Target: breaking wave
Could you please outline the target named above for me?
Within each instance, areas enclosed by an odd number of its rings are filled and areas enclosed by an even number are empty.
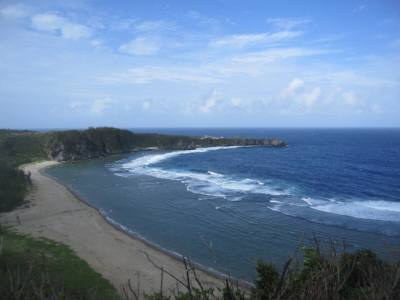
[[[195,171],[171,169],[164,169],[156,165],[161,162],[178,156],[236,148],[238,147],[213,147],[211,148],[204,148],[146,155],[127,161],[120,161],[113,164],[110,168],[116,175],[126,177],[134,175],[145,175],[157,178],[173,180],[184,183],[188,191],[208,197],[219,197],[231,201],[240,201],[248,194],[258,194],[268,196],[266,203],[270,209],[287,215],[309,219],[315,221],[330,224],[329,217],[325,220],[323,216],[327,214],[349,217],[360,219],[395,222],[400,222],[400,203],[390,201],[350,199],[326,199],[315,197],[307,197],[293,187],[287,187],[269,180],[262,181],[257,179],[230,176],[213,171]],[[315,219],[316,212],[323,213]]]
[[[136,158],[128,162],[118,162],[110,168],[116,175],[123,176],[130,176],[136,174],[145,175],[163,179],[175,180],[184,183],[188,191],[198,194],[215,197],[221,197],[231,201],[240,201],[247,193],[256,194],[262,194],[272,196],[278,196],[287,195],[290,193],[288,189],[273,186],[256,179],[246,178],[237,178],[212,171],[202,172],[196,172],[184,170],[177,170],[163,169],[153,165],[177,156],[213,151],[236,148],[236,146],[231,147],[221,147],[201,148],[193,150],[187,150],[171,152],[159,154],[152,154]]]

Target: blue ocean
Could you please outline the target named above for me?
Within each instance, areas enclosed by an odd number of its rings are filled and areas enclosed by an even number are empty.
[[[349,249],[370,248],[385,256],[395,255],[400,249],[400,129],[211,129],[137,129],[132,131],[201,136],[205,135],[231,137],[256,138],[278,137],[289,143],[287,148],[249,147],[221,147],[172,152],[160,151],[145,151],[110,157],[105,159],[63,164],[46,171],[67,185],[88,202],[99,209],[107,219],[131,234],[136,235],[169,252],[184,255],[208,268],[248,280],[254,279],[256,261],[261,258],[281,266],[289,256],[296,255],[304,244],[311,244],[315,237],[323,244],[336,243]]]

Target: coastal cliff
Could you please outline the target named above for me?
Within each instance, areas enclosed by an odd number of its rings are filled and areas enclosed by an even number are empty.
[[[35,160],[47,159],[59,161],[72,161],[90,159],[102,157],[113,154],[123,153],[151,148],[155,148],[165,150],[189,150],[201,147],[230,146],[250,146],[283,147],[287,144],[279,139],[274,138],[270,139],[250,139],[215,137],[208,136],[202,137],[196,137],[169,135],[138,133],[134,133],[128,130],[105,127],[99,128],[91,128],[84,130],[73,130],[44,132],[30,131],[0,130],[0,163],[15,166]]]
[[[66,131],[61,131],[48,133],[48,138],[45,144],[45,150],[48,158],[58,161],[70,161],[103,157],[109,155],[150,148],[154,148],[168,150],[189,150],[201,147],[228,146],[256,146],[283,147],[287,144],[278,139],[249,139],[233,138],[211,137],[194,137],[152,134],[139,134],[124,130],[113,128],[91,128],[81,131],[76,130]]]

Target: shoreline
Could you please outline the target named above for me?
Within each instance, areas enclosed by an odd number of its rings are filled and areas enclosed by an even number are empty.
[[[151,293],[160,291],[160,270],[153,265],[146,256],[151,258],[151,260],[178,278],[183,278],[186,272],[181,256],[172,253],[124,230],[110,221],[96,208],[83,199],[72,190],[58,180],[45,173],[45,169],[59,163],[52,161],[43,161],[20,166],[26,172],[30,172],[33,186],[26,199],[28,204],[10,212],[0,215],[0,220],[4,225],[13,227],[17,232],[30,235],[36,238],[47,238],[67,245],[81,258],[87,262],[90,266],[113,284],[119,291],[130,280],[140,283],[141,293]],[[190,261],[196,268],[196,272],[199,278],[206,287],[222,287],[227,276],[209,269],[197,263]],[[163,283],[163,289],[168,293],[173,293],[177,286],[176,280],[169,276],[164,276]],[[237,280],[242,287],[249,286],[247,282]]]
[[[124,234],[130,238],[137,240],[143,243],[147,246],[168,256],[174,259],[179,263],[182,263],[183,258],[187,259],[190,263],[196,267],[196,270],[206,273],[211,276],[216,278],[218,280],[223,280],[230,279],[234,281],[234,282],[238,282],[240,286],[247,288],[253,287],[250,282],[230,276],[224,273],[201,264],[182,255],[176,252],[166,249],[155,243],[150,241],[138,234],[132,231],[127,228],[126,229],[122,228],[123,226],[116,221],[108,217],[102,213],[100,209],[91,204],[76,192],[58,179],[46,173],[46,169],[47,169],[53,166],[48,166],[41,169],[40,172],[42,175],[47,177],[53,180],[62,186],[77,199],[90,208],[94,210],[102,217],[104,221],[115,229]]]

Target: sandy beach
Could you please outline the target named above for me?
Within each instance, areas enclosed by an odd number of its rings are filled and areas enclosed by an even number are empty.
[[[53,161],[45,161],[39,163],[27,164],[22,167],[25,172],[30,172],[33,183],[33,190],[28,196],[29,206],[21,208],[0,216],[0,222],[5,225],[11,225],[19,232],[37,237],[42,237],[61,242],[71,247],[77,255],[89,263],[91,267],[100,273],[118,289],[130,279],[134,287],[140,282],[140,291],[151,292],[157,292],[160,288],[160,270],[153,266],[146,256],[150,257],[153,262],[167,270],[178,278],[183,279],[185,274],[185,268],[182,262],[148,245],[142,241],[128,235],[109,224],[98,211],[81,201],[60,183],[42,173],[43,169],[58,163]],[[205,272],[198,270],[197,274],[205,286],[215,286],[221,284],[221,280]],[[164,290],[174,289],[177,285],[176,280],[165,274],[163,282]]]

